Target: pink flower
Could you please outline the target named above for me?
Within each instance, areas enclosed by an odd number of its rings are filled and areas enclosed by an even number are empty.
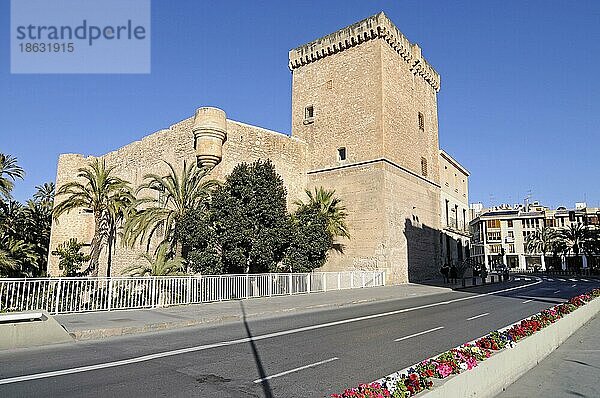
[[[477,360],[473,357],[469,358],[468,358],[466,362],[467,364],[468,370],[470,370],[474,367],[477,366]]]
[[[443,379],[444,378],[448,376],[452,373],[452,367],[449,365],[445,363],[440,363],[437,367],[436,369]]]

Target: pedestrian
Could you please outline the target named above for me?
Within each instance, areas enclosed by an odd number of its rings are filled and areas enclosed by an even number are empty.
[[[485,283],[487,279],[488,273],[486,266],[483,264],[481,267],[480,275],[482,279],[482,283]]]
[[[457,268],[455,264],[451,264],[453,265],[450,268],[450,279],[452,283],[457,283]]]
[[[440,270],[441,274],[443,275],[444,283],[449,283],[449,274],[450,268],[447,263],[444,263]]]

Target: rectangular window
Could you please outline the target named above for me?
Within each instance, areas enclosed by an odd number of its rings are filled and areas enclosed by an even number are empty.
[[[427,160],[423,157],[421,157],[421,172],[423,176],[427,176],[428,174],[427,164]]]
[[[497,242],[501,241],[501,235],[500,231],[495,231],[493,232],[488,232],[487,234],[487,238],[488,242]]]
[[[306,124],[313,123],[314,121],[314,107],[311,105],[305,107],[304,118],[304,123]]]
[[[492,220],[487,220],[486,223],[488,228],[500,228],[500,220],[496,219]]]
[[[509,244],[508,247],[508,252],[511,253],[515,253],[515,245],[513,244]]]
[[[346,148],[344,147],[342,147],[338,149],[338,161],[342,161],[346,160],[347,155],[346,152]]]
[[[418,112],[418,125],[420,130],[423,131],[424,131],[424,115],[420,112]]]
[[[512,228],[513,226],[513,220],[508,220],[507,223],[508,228]]]
[[[490,252],[495,253],[500,253],[501,251],[501,244],[493,244],[495,245],[490,245]]]

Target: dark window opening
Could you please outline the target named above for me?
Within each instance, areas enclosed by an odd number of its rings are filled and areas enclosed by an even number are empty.
[[[420,111],[418,114],[418,125],[420,130],[424,131],[424,116]]]
[[[427,160],[423,157],[421,159],[421,173],[423,176],[427,176],[428,174],[427,164]]]
[[[338,161],[342,161],[346,160],[347,157],[346,148],[344,147],[338,149]]]
[[[314,108],[312,105],[305,107],[305,119],[309,120],[310,119],[314,118]]]

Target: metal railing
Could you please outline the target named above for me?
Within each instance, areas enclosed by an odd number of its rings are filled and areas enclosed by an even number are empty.
[[[149,308],[250,298],[289,295],[385,285],[385,271],[352,271],[348,272],[283,273],[230,275],[216,275],[161,277],[33,278],[0,278],[0,311],[5,312],[37,310],[45,310],[52,314],[130,309]]]

